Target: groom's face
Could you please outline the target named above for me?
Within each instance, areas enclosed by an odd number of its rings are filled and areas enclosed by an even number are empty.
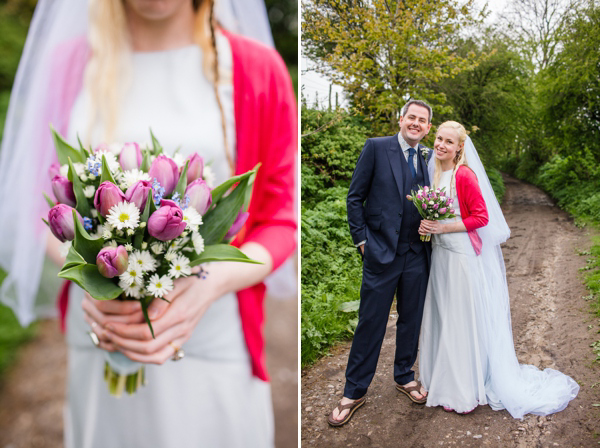
[[[399,123],[400,127],[400,132],[404,140],[412,146],[414,146],[420,142],[428,133],[431,127],[431,123],[429,121],[429,112],[427,108],[415,104],[411,104],[406,111],[405,115],[400,117]]]

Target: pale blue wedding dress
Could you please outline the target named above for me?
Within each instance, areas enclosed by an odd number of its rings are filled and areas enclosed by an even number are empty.
[[[483,245],[481,256],[476,256],[467,232],[433,234],[431,268],[421,329],[419,364],[420,379],[428,393],[426,406],[447,406],[458,412],[469,412],[479,405],[489,404],[494,410],[507,409],[514,418],[521,418],[528,413],[544,415],[560,411],[578,394],[579,387],[574,380],[558,371],[548,368],[542,371],[532,365],[519,365],[513,346],[507,285],[500,246]],[[451,171],[442,172],[439,186],[450,192]],[[454,206],[457,217],[446,221],[460,220],[460,208],[454,187]]]
[[[68,363],[68,396],[65,417],[65,443],[68,448],[121,448],[272,447],[274,442],[273,415],[269,384],[253,377],[235,294],[228,294],[216,301],[201,319],[190,340],[183,345],[186,357],[178,362],[168,361],[162,366],[146,365],[147,385],[132,396],[125,394],[119,399],[109,395],[103,376],[104,352],[94,347],[86,333],[90,328],[84,320],[81,305],[84,291],[72,285],[67,321]],[[180,146],[183,156],[196,151],[212,166],[217,185],[230,176],[224,150],[221,121],[212,84],[205,78],[202,68],[202,53],[198,46],[187,46],[175,50],[133,54],[131,70],[123,76],[130,76],[130,88],[121,100],[116,142],[150,142],[149,127],[167,151],[172,152]],[[232,57],[227,39],[218,34],[219,64],[225,81],[219,88],[225,112],[230,147],[235,148],[232,72]],[[70,142],[77,142],[76,134],[85,135],[89,97],[83,91],[77,99],[71,114],[68,138]],[[92,134],[92,144],[100,143],[101,127],[95,127]]]

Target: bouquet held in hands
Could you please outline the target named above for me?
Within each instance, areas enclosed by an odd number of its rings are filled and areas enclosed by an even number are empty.
[[[246,211],[250,198],[251,185],[258,168],[232,178],[211,190],[211,172],[197,153],[185,159],[178,154],[172,157],[164,154],[161,146],[151,132],[152,147],[142,148],[136,142],[119,145],[102,145],[93,150],[80,144],[78,149],[71,146],[52,129],[59,164],[51,166],[52,188],[56,200],[46,197],[51,208],[46,222],[52,232],[69,249],[58,277],[73,281],[97,300],[139,300],[147,324],[154,335],[147,308],[154,298],[164,298],[174,287],[174,280],[193,275],[192,268],[206,262],[219,261],[256,262],[228,243],[243,226],[248,216]],[[120,396],[123,390],[133,394],[144,381],[144,364],[135,363],[118,352],[107,352],[105,375],[111,394]]]
[[[416,192],[411,191],[411,195],[407,195],[407,199],[413,202],[422,218],[431,221],[442,220],[455,217],[454,213],[455,209],[451,208],[454,199],[446,196],[445,188],[432,189],[426,186]],[[430,241],[432,235],[430,234],[420,236],[421,241]]]

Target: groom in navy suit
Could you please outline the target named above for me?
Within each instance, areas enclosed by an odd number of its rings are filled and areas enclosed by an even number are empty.
[[[365,394],[374,375],[394,295],[397,299],[396,347],[394,365],[394,377],[397,389],[416,403],[425,403],[427,393],[415,379],[412,369],[417,357],[418,342],[429,271],[431,244],[421,241],[418,230],[421,218],[415,207],[406,197],[411,191],[430,184],[427,163],[433,152],[419,143],[430,131],[432,114],[431,107],[423,101],[411,100],[402,109],[399,122],[400,132],[394,136],[368,139],[359,157],[349,189],[347,200],[347,214],[351,235],[363,258],[363,276],[360,297],[359,319],[348,360],[344,396],[327,421],[333,426],[340,426],[348,421],[356,409],[365,402]]]

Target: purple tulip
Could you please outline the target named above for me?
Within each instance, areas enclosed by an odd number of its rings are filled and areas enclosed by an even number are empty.
[[[135,204],[142,213],[145,207],[149,191],[153,188],[151,182],[144,180],[140,180],[128,188],[125,194],[125,200]]]
[[[56,176],[62,175],[60,173],[60,165],[57,163],[52,163],[49,169],[49,176],[51,180]]]
[[[101,275],[107,278],[112,278],[122,274],[127,270],[128,264],[128,254],[124,246],[118,246],[116,247],[106,247],[100,250],[96,258],[96,265]]]
[[[186,189],[185,194],[190,197],[190,201],[189,206],[193,207],[200,215],[204,215],[210,207],[212,203],[212,196],[210,188],[203,179],[199,178],[190,183]]]
[[[76,207],[76,200],[73,188],[73,184],[66,177],[59,175],[54,176],[51,182],[53,192],[58,202],[72,207]]]
[[[194,180],[202,178],[204,166],[204,162],[201,156],[196,153],[192,154],[194,155],[188,157],[189,162],[188,166],[187,175],[187,185],[191,184]]]
[[[450,209],[449,211],[452,215],[453,213],[454,215],[455,211],[454,209]]]
[[[160,204],[160,208],[149,217],[147,225],[149,234],[156,239],[163,241],[168,241],[177,238],[183,231],[188,224],[183,219],[183,210],[173,201],[163,199]]]
[[[109,213],[111,208],[116,205],[125,200],[125,196],[122,192],[119,187],[109,181],[101,183],[96,192],[94,198],[94,206],[100,215],[106,217]]]
[[[226,240],[233,238],[242,228],[249,216],[249,213],[240,211],[224,238]]]
[[[123,147],[119,156],[119,162],[123,170],[125,171],[139,168],[142,162],[142,154],[138,144],[136,143],[126,143]]]
[[[178,168],[174,161],[166,156],[160,155],[153,161],[148,173],[151,179],[156,179],[165,190],[165,195],[169,195],[174,191],[179,179]]]
[[[453,204],[454,200],[453,198],[449,198],[448,203],[449,205]]]
[[[436,210],[439,208],[439,204],[437,203],[436,202],[433,206],[433,209]]]
[[[73,208],[64,204],[59,204],[50,209],[48,216],[48,221],[51,231],[57,239],[58,239],[62,242],[73,240],[75,235],[73,216]],[[77,214],[78,218],[82,224],[84,223],[78,212]]]
[[[425,210],[427,209],[427,204],[423,203],[422,205],[422,209]]]
[[[447,209],[448,208],[444,207],[440,209],[439,212],[439,213],[443,215],[444,214],[446,213]]]

